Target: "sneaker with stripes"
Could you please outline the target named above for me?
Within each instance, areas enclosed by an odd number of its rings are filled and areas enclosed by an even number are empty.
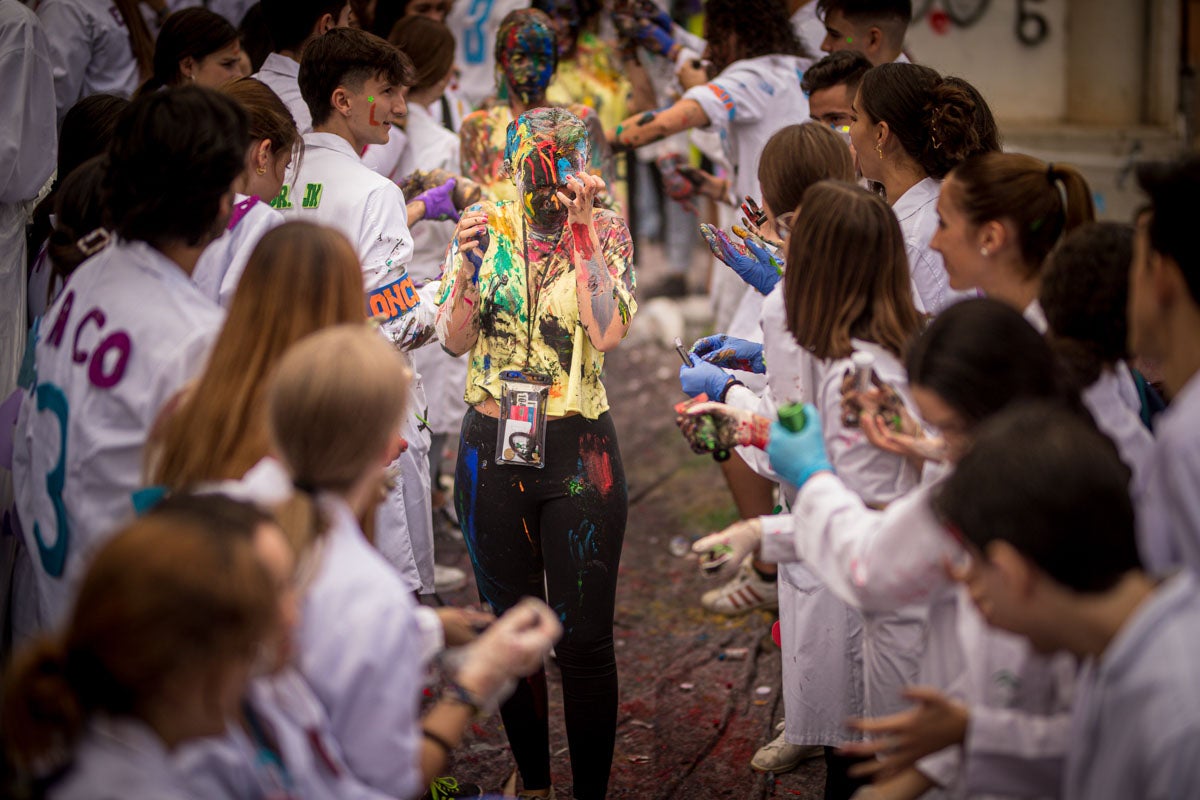
[[[726,615],[738,615],[760,608],[774,609],[778,607],[777,583],[763,580],[754,570],[751,556],[747,556],[732,579],[722,586],[705,593],[701,599],[702,606],[709,611]]]

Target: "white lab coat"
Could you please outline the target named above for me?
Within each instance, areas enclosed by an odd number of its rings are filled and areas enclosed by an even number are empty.
[[[249,258],[264,235],[284,222],[284,217],[260,198],[236,194],[233,214],[225,232],[204,250],[193,274],[193,280],[205,295],[225,309],[229,308]]]
[[[354,774],[376,790],[398,797],[416,797],[421,791],[419,706],[423,683],[423,665],[431,653],[415,613],[416,601],[390,565],[367,543],[349,507],[342,501],[324,494],[319,500],[331,527],[320,540],[316,573],[304,599],[297,639],[299,669],[329,715],[331,728]]]
[[[496,67],[494,52],[497,33],[502,20],[510,11],[531,6],[529,0],[472,0],[472,2],[455,2],[446,19],[446,24],[454,34],[457,45],[456,62],[459,72],[457,83],[457,92],[470,107],[477,107],[496,90]]]
[[[1196,691],[1195,667],[1200,630],[1200,588],[1193,573],[1184,572],[1168,580],[1134,612],[1100,657],[1088,662],[1081,674],[1062,796],[1066,800],[1182,800],[1195,797],[1200,783],[1200,695]]]
[[[115,4],[108,0],[42,0],[36,7],[49,41],[54,67],[54,81],[59,123],[71,107],[79,100],[94,94],[107,93],[130,97],[140,83],[139,70],[131,48],[129,33]]]
[[[251,76],[271,88],[289,109],[299,132],[303,135],[312,131],[312,120],[311,113],[301,94],[298,82],[299,62],[289,57],[274,53],[267,56],[258,73]]]
[[[223,317],[219,308],[205,297],[178,266],[145,243],[118,241],[82,264],[43,318],[36,347],[36,385],[26,393],[18,419],[14,452],[14,479],[17,507],[26,544],[37,572],[37,617],[42,627],[55,627],[63,620],[91,554],[134,514],[130,495],[142,485],[143,445],[162,405],[202,368]],[[62,491],[53,491],[60,479]]]
[[[908,258],[915,305],[919,311],[935,315],[955,301],[973,295],[968,292],[958,292],[950,288],[942,255],[928,246],[937,229],[937,217],[936,206],[942,183],[931,177],[927,177],[913,186],[892,204],[892,209],[899,222],[905,241],[905,248]]]
[[[1100,377],[1081,393],[1081,400],[1093,417],[1099,430],[1111,439],[1116,446],[1122,460],[1132,472],[1131,489],[1134,493],[1135,505],[1139,500],[1139,494],[1142,484],[1142,474],[1153,457],[1154,445],[1153,435],[1142,421],[1140,414],[1141,402],[1132,374],[1124,361],[1118,361],[1113,368],[1105,368]]]
[[[1154,449],[1142,477],[1139,512],[1139,545],[1148,571],[1162,575],[1180,563],[1195,571],[1200,570],[1200,483],[1200,432],[1195,425],[1200,416],[1200,373],[1196,373],[1184,386],[1157,420]]]
[[[802,42],[811,58],[818,59],[825,55],[821,49],[826,33],[824,23],[817,17],[817,0],[809,0],[796,11],[790,18],[790,24],[797,36]]]
[[[407,349],[421,332],[432,329],[435,314],[431,305],[421,301],[407,269],[413,258],[413,237],[408,226],[405,198],[397,185],[364,165],[348,141],[336,134],[316,132],[305,135],[305,152],[290,190],[289,208],[281,209],[286,217],[332,226],[347,236],[362,261],[365,287],[369,298],[375,289],[407,300],[408,309],[393,301],[390,318],[382,324],[382,331],[395,346]],[[428,428],[417,417],[425,418],[428,409],[420,374],[414,375],[403,434],[410,446],[400,457],[401,483],[379,507],[375,541],[381,552],[401,570],[412,589],[425,593],[433,592],[433,533],[428,456],[430,441]],[[368,301],[368,314],[379,315],[381,310]]]
[[[72,766],[47,792],[48,800],[197,800],[201,797],[188,791],[173,767],[170,756],[164,744],[146,724],[131,718],[120,718],[97,715],[87,723],[83,736],[74,749]]]
[[[184,782],[195,795],[210,800],[260,800],[287,786],[295,800],[321,800],[326,797],[341,800],[387,800],[392,796],[367,786],[354,775],[331,728],[326,711],[301,674],[289,666],[279,674],[252,679],[247,689],[245,701],[274,741],[286,773],[286,777],[276,768],[268,768],[263,765],[255,742],[241,725],[231,724],[225,736],[197,740],[180,748],[173,760]]]

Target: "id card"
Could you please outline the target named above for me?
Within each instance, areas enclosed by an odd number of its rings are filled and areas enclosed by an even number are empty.
[[[551,382],[544,376],[518,371],[506,371],[501,373],[500,413],[495,463],[545,468],[546,419],[545,410]]]

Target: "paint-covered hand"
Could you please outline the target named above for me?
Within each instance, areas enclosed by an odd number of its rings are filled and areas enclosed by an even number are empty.
[[[482,260],[490,244],[490,237],[488,233],[488,216],[481,206],[475,204],[465,211],[460,218],[456,227],[453,245],[463,257],[461,270],[466,273],[463,278],[477,284]]]
[[[678,416],[676,423],[695,453],[712,453],[730,450],[738,446],[765,448],[768,440],[770,421],[750,411],[722,403],[712,402],[703,402],[688,407],[686,411]]]
[[[690,397],[695,397],[702,393],[707,394],[710,399],[723,400],[728,385],[735,379],[722,369],[701,359],[693,359],[693,366],[682,365],[679,374],[681,389]]]
[[[739,567],[747,556],[757,551],[761,545],[762,533],[761,522],[756,518],[748,520],[740,520],[719,533],[710,534],[693,543],[692,551],[700,555],[700,567],[705,574],[719,577],[724,573],[731,572]]]
[[[724,368],[760,374],[765,374],[766,370],[763,355],[763,345],[723,334],[715,334],[698,340],[692,346],[691,353],[708,362]]]
[[[566,191],[558,191],[557,196],[568,212],[568,223],[573,224],[591,225],[594,217],[594,203],[596,196],[605,190],[606,184],[602,178],[583,172],[579,172],[567,178],[565,187]]]
[[[666,32],[670,33],[673,29],[673,22],[668,12],[649,0],[637,0],[633,7],[634,13],[637,19],[649,22]]]
[[[464,649],[456,676],[460,685],[475,695],[483,709],[493,709],[511,692],[516,680],[531,674],[540,668],[550,650],[562,635],[562,627],[557,617],[545,603],[535,598],[526,598],[509,610],[485,631],[475,642]]]
[[[751,238],[745,245],[736,243],[722,230],[708,223],[700,225],[701,232],[713,255],[733,269],[745,282],[765,296],[770,292],[781,278],[777,260],[766,250]]]
[[[834,470],[826,453],[822,428],[819,416],[814,406],[804,404],[805,425],[799,432],[793,432],[777,421],[771,425],[766,451],[770,459],[771,468],[779,475],[797,487],[802,487],[805,482],[817,472]]]
[[[451,178],[441,185],[423,192],[413,199],[424,203],[425,211],[423,219],[427,220],[450,221],[458,222],[461,218],[455,206],[453,196],[457,183],[457,178]]]
[[[670,32],[670,28],[664,29],[650,20],[640,20],[632,33],[633,40],[651,54],[663,56],[670,54],[676,43]]]

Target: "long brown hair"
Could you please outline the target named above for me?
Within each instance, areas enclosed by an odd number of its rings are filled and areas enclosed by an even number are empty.
[[[397,431],[404,412],[411,375],[397,351],[368,325],[340,325],[310,335],[292,347],[280,362],[268,395],[268,424],[272,446],[284,462],[298,491],[275,513],[298,553],[302,554],[327,528],[316,507],[315,496],[322,491],[342,492],[354,486],[386,449],[391,435]]]
[[[340,323],[361,322],[366,318],[360,263],[349,242],[338,231],[309,223],[288,222],[267,233],[252,253],[204,372],[171,415],[163,419],[154,437],[158,445],[148,448],[150,482],[181,490],[203,482],[239,478],[270,451],[266,420],[266,385],[271,371],[292,343],[317,330]]]
[[[17,655],[6,676],[0,725],[8,752],[19,766],[39,772],[62,763],[93,712],[140,717],[162,699],[164,691],[184,670],[215,668],[241,658],[249,662],[277,619],[277,592],[249,537],[222,524],[162,509],[138,519],[100,548],[85,574],[67,626],[59,636],[37,640]],[[234,502],[213,497],[211,503]]]
[[[271,141],[271,156],[276,156],[282,151],[295,149],[302,141],[294,119],[287,106],[271,89],[257,79],[246,77],[231,80],[222,85],[219,91],[235,100],[248,115],[248,131],[251,141],[256,143],[265,139]]]
[[[853,182],[855,178],[853,164],[848,147],[828,126],[814,121],[784,127],[771,136],[763,148],[758,173],[764,201],[776,215],[796,209],[808,187],[821,180],[830,179]]]
[[[1046,258],[1063,234],[1094,220],[1095,212],[1090,188],[1078,170],[1067,165],[1046,163],[1028,155],[1015,153],[986,153],[967,160],[950,173],[952,180],[951,199],[973,225],[995,220],[1006,220],[1012,223],[1017,235],[1026,279],[1039,273]]]
[[[789,239],[784,284],[787,324],[797,342],[820,358],[845,358],[853,352],[851,337],[873,342],[900,358],[906,345],[920,327],[920,318],[914,306],[903,235],[894,214],[882,199],[854,185],[830,180],[818,182],[806,191]]]
[[[151,33],[142,14],[139,0],[113,0],[129,35],[131,52],[138,68],[140,82],[149,79],[154,69],[155,38]]]

